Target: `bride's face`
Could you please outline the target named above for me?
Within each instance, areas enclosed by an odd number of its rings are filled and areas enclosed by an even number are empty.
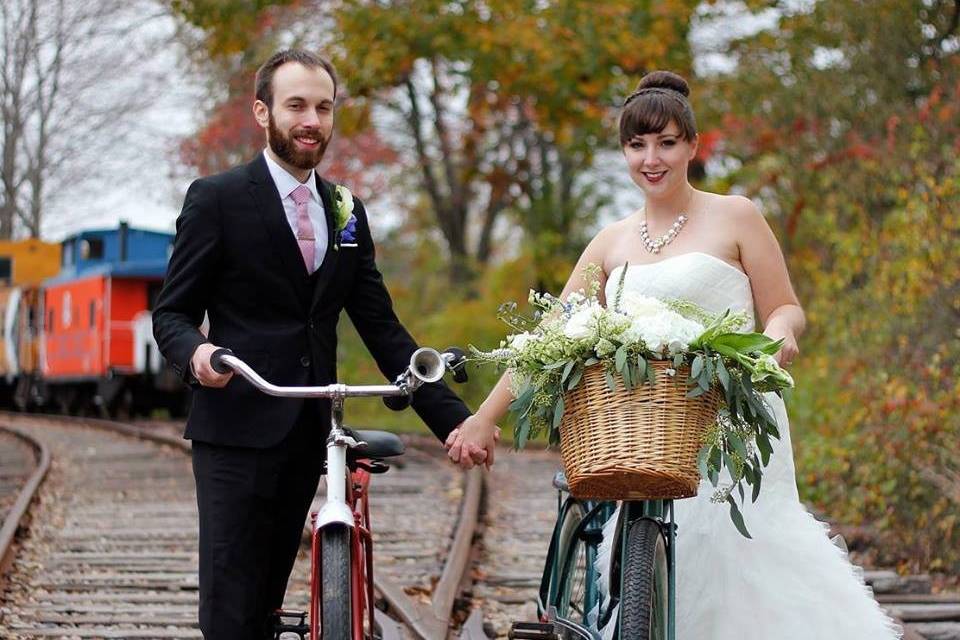
[[[697,140],[688,141],[681,137],[679,128],[672,120],[661,132],[634,136],[623,148],[631,177],[647,196],[662,196],[674,193],[676,189],[684,187],[687,181],[687,168],[690,161],[696,156]]]

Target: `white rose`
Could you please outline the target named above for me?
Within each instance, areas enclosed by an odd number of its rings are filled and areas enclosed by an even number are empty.
[[[632,318],[653,316],[666,310],[666,306],[658,299],[633,292],[628,292],[623,294],[620,303],[620,309]]]
[[[574,312],[567,321],[563,331],[568,338],[575,339],[581,339],[589,337],[596,333],[597,321],[600,316],[604,313],[604,309],[597,304],[593,304],[581,308]]]

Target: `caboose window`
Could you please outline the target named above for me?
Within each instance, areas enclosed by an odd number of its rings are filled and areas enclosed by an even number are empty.
[[[0,257],[0,281],[10,285],[12,274],[12,259],[9,257]]]
[[[50,308],[48,315],[48,319],[47,332],[52,334],[54,327],[55,309]]]
[[[102,259],[104,256],[104,243],[102,238],[87,238],[82,241],[80,245],[80,254],[82,259],[87,260],[93,260]]]
[[[96,314],[96,301],[91,301],[89,305],[89,328],[95,328]]]

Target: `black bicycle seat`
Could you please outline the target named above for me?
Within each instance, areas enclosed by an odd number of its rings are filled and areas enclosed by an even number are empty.
[[[404,444],[396,434],[384,431],[349,429],[344,428],[346,432],[352,434],[355,439],[366,443],[366,445],[350,450],[350,457],[354,459],[364,458],[371,459],[380,459],[398,456],[404,453],[405,449]]]

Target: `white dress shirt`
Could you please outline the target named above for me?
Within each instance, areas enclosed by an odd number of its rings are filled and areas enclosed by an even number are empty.
[[[310,200],[308,204],[308,213],[313,227],[315,240],[314,271],[319,268],[324,258],[328,244],[327,225],[322,201],[317,190],[315,171],[311,170],[310,174],[305,184],[310,192]],[[297,237],[297,215],[296,205],[290,193],[302,184],[293,176],[272,159],[265,149],[263,153],[271,176],[279,192],[289,226],[294,237]]]

